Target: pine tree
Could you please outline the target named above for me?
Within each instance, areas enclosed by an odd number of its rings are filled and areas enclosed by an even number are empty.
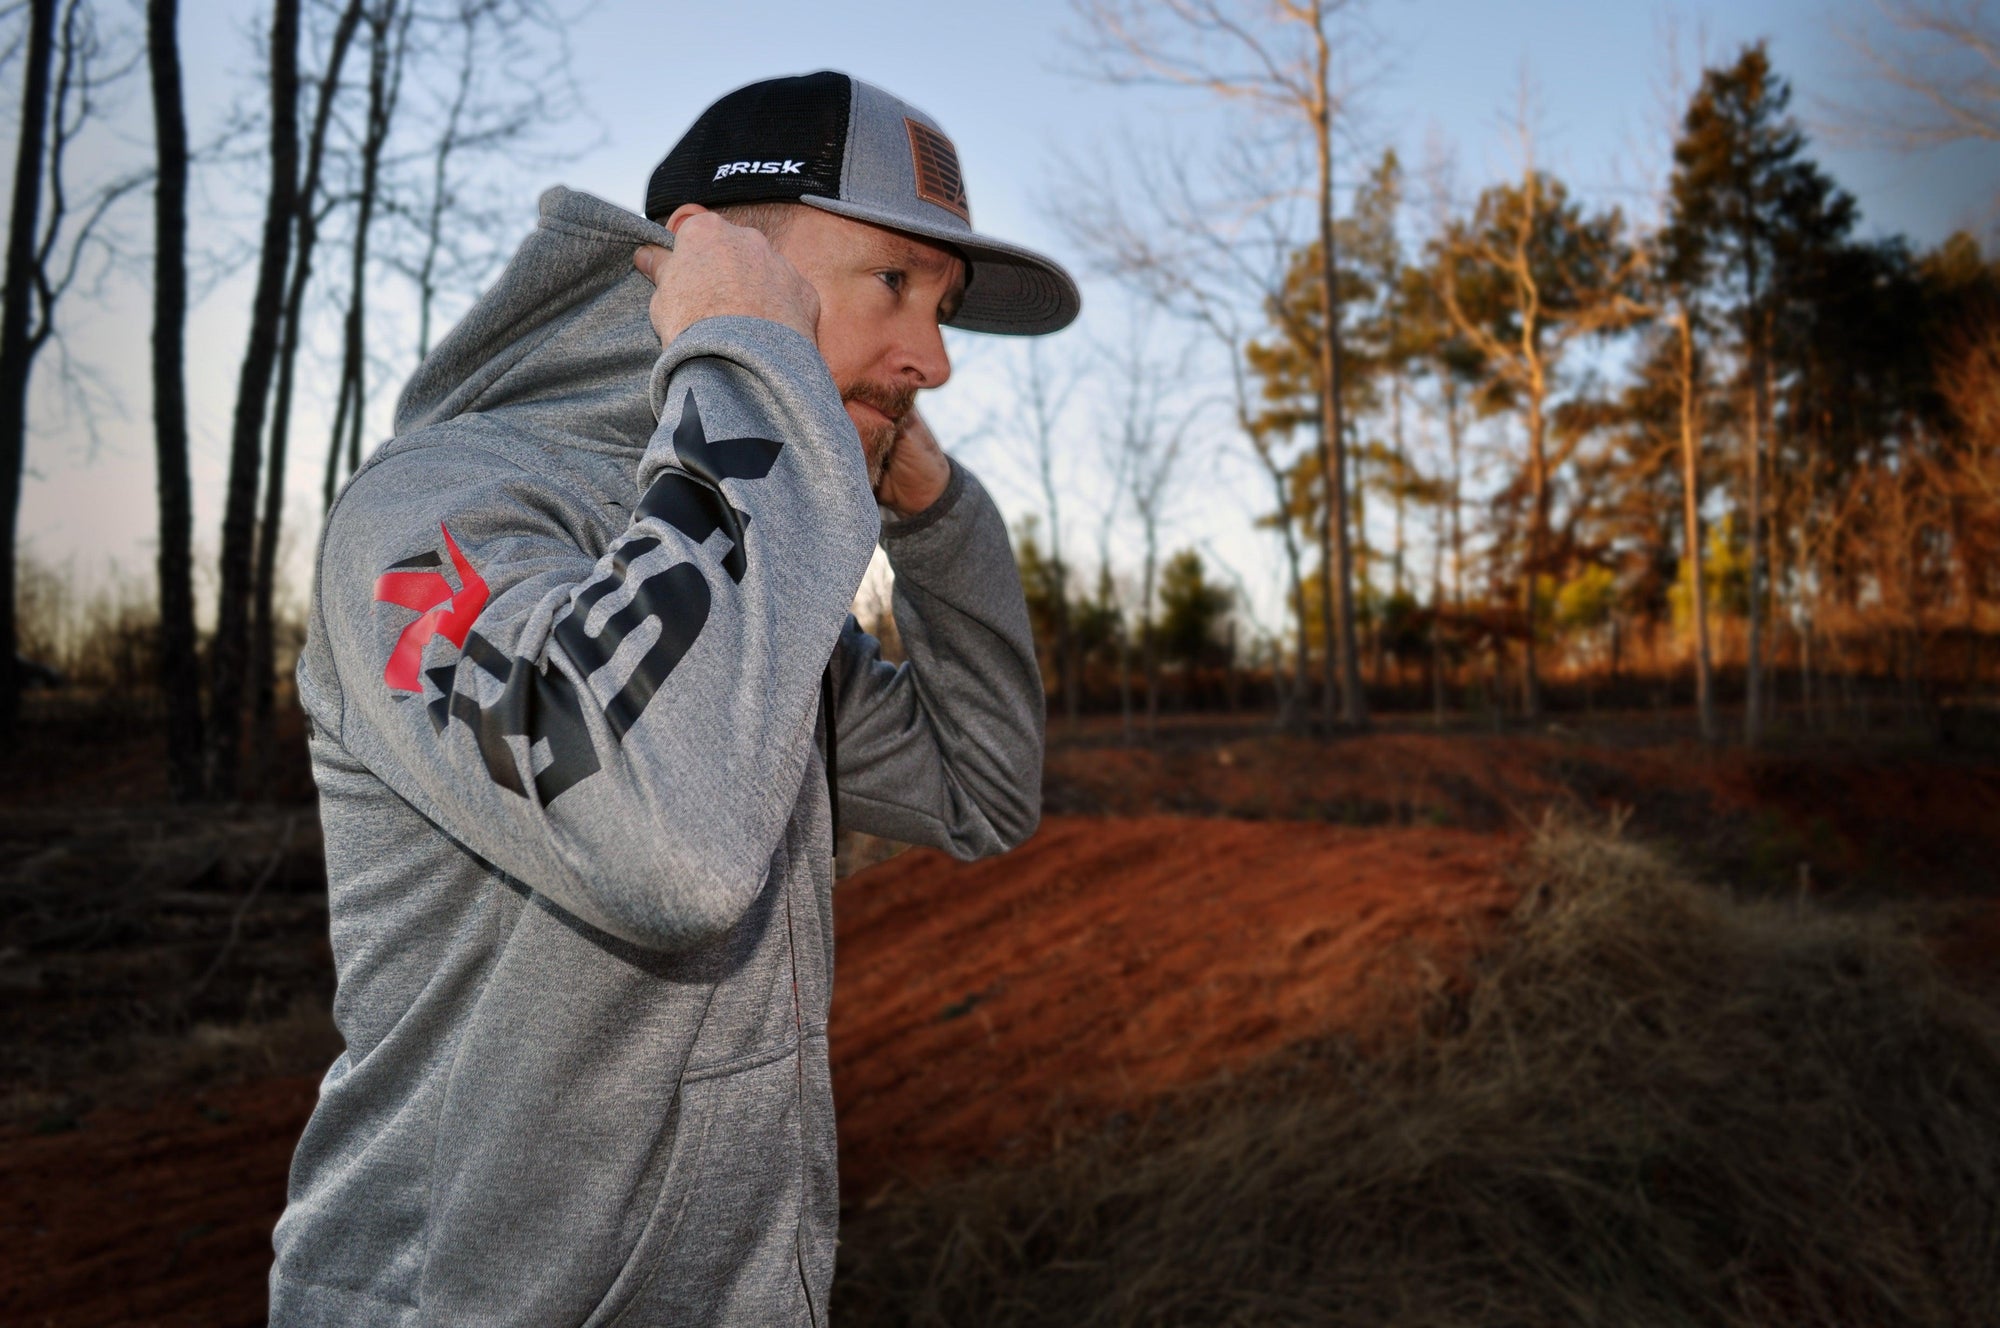
[[[1856,221],[1854,203],[1805,154],[1805,136],[1788,114],[1790,87],[1772,68],[1762,42],[1746,47],[1732,66],[1705,71],[1675,146],[1668,223],[1662,237],[1664,276],[1680,288],[1696,292],[1702,307],[1732,330],[1738,364],[1736,387],[1743,401],[1744,501],[1750,564],[1744,740],[1756,743],[1764,728],[1764,606],[1770,559],[1765,530],[1780,316],[1820,254],[1843,242]]]

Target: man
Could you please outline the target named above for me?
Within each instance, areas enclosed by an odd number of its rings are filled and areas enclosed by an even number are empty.
[[[824,1323],[838,1205],[825,1032],[830,983],[833,822],[974,857],[1017,845],[1038,823],[1044,697],[1003,521],[974,477],[942,453],[910,402],[949,373],[939,324],[1015,334],[1057,330],[1077,313],[1075,285],[1051,262],[973,232],[952,145],[930,119],[869,84],[827,72],[741,88],[709,108],[653,174],[645,219],[564,189],[544,196],[542,221],[498,283],[418,370],[399,402],[396,434],[352,479],[327,519],[300,682],[325,830],[339,1025],[346,1041],[297,1150],[271,1284],[274,1325]],[[895,611],[910,663],[892,668],[846,611],[879,537],[897,571]]]

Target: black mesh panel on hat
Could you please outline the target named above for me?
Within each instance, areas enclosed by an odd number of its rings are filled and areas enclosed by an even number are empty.
[[[838,198],[849,127],[852,87],[848,74],[827,71],[755,83],[727,94],[704,111],[651,175],[646,201],[646,216],[661,223],[680,205],[692,202],[705,206],[790,199],[807,194]]]

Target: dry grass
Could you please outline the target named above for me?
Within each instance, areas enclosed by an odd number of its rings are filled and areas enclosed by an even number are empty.
[[[979,1173],[854,1216],[844,1229],[834,1317],[849,1324],[1088,1325],[1978,1325],[2000,1324],[2000,1013],[1949,983],[1911,929],[1884,915],[1837,914],[1807,903],[1737,899],[1687,880],[1651,852],[1610,835],[1546,831],[1529,856],[1525,901],[1468,992],[1427,997],[1424,1038],[1382,1056],[1320,1046],[1258,1076],[1171,1102],[1140,1127],[1074,1144],[1033,1168]]]

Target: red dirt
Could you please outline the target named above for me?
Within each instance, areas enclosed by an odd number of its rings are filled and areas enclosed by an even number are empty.
[[[1685,741],[1614,741],[1553,726],[1536,733],[1381,731],[1327,740],[1188,725],[1167,729],[1150,748],[1075,742],[1051,745],[1044,802],[1049,811],[1131,817],[1159,812],[1364,825],[1425,825],[1514,832],[1535,825],[1549,807],[1629,812],[1632,833],[1666,847],[1700,874],[1745,888],[1792,888],[1806,865],[1817,889],[1896,899],[2000,895],[2000,764],[1939,751],[1920,754],[1828,744],[1754,753]]]
[[[833,1035],[845,1192],[858,1201],[894,1178],[1037,1145],[1049,1127],[1135,1105],[1162,1089],[1243,1065],[1292,1040],[1334,1030],[1364,1034],[1401,984],[1453,967],[1511,898],[1497,871],[1503,841],[1467,833],[1149,818],[1122,822],[1052,816],[1029,846],[1003,858],[963,865],[930,851],[908,853],[839,886],[838,982]],[[260,1081],[141,1111],[98,1111],[66,1134],[0,1133],[0,1242],[11,1254],[0,1277],[0,1321],[10,1325],[252,1325],[262,1321],[270,1228],[282,1206],[289,1156],[314,1098],[312,1078]]]
[[[316,1079],[286,1078],[249,1083],[142,1111],[95,1112],[78,1130],[43,1137],[16,1130],[0,1136],[0,1243],[8,1253],[0,1279],[0,1323],[40,1327],[248,1328],[264,1323],[271,1229],[282,1208],[291,1153],[316,1096]]]
[[[1369,1035],[1416,984],[1449,978],[1514,898],[1499,869],[1507,841],[1453,830],[1380,829],[1150,817],[1125,820],[1051,816],[1031,843],[1002,859],[962,865],[932,851],[909,853],[843,883],[837,896],[838,964],[832,1039],[845,1195],[860,1203],[894,1177],[1036,1146],[1063,1123],[1103,1116],[1318,1034]]]
[[[1514,836],[1551,804],[1633,807],[1632,829],[1689,855],[1703,874],[1749,886],[1800,881],[1807,863],[1814,888],[1954,900],[1963,907],[1937,937],[1942,959],[1992,992],[2000,966],[2000,766],[1850,749],[1754,756],[1671,743],[1583,742],[1575,735],[1378,732],[1330,743],[1237,731],[1165,732],[1150,750],[1072,741],[1051,747],[1044,831],[1016,854],[974,865],[911,852],[842,883],[833,1047],[846,1197],[861,1204],[904,1176],[1031,1154],[1062,1130],[1129,1110],[1164,1090],[1245,1066],[1289,1042],[1322,1035],[1366,1037],[1406,1010],[1409,992],[1450,979],[1512,898],[1501,872]],[[245,1326],[261,1322],[271,1223],[282,1206],[289,1155],[314,1097],[312,1078],[277,1078],[167,1097],[148,1110],[97,1109],[64,1134],[0,1128],[0,1324]],[[1184,819],[1162,811],[1252,820]]]

